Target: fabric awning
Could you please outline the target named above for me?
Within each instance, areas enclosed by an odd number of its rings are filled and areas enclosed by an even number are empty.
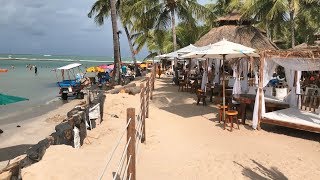
[[[297,71],[319,71],[320,69],[320,58],[313,58],[315,59],[309,58],[285,58],[275,57],[271,57],[272,60],[279,65],[286,68]]]

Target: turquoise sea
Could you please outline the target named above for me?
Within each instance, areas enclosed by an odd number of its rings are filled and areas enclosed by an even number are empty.
[[[113,59],[109,57],[71,56],[38,55],[18,55],[0,54],[0,68],[9,69],[9,71],[5,73],[0,73],[0,93],[17,96],[28,98],[30,100],[2,106],[0,106],[0,125],[3,124],[15,123],[34,116],[40,115],[63,103],[59,98],[59,89],[56,84],[57,80],[56,73],[51,70],[68,64],[77,62],[82,64],[82,70],[84,73],[85,68],[102,64],[109,64],[113,62]],[[38,69],[38,75],[35,76],[34,69],[31,70],[25,67],[29,64],[36,65]]]

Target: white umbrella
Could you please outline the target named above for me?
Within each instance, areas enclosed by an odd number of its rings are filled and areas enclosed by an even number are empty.
[[[182,57],[189,58],[213,58],[220,59],[222,58],[224,62],[226,59],[239,58],[248,56],[259,57],[259,56],[256,52],[255,54],[255,49],[241,45],[241,44],[234,43],[223,39],[223,40],[216,43],[210,45],[208,49],[202,51],[198,51],[193,53],[190,53]],[[225,82],[224,65],[223,68],[223,106],[225,106]],[[225,108],[223,114],[225,120]]]
[[[178,58],[182,55],[187,53],[192,52],[197,50],[197,47],[191,44],[187,46],[176,51],[169,53],[161,55],[156,56],[156,57],[163,58]]]

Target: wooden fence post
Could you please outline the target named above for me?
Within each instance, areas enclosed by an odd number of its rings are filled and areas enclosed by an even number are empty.
[[[150,86],[150,78],[148,77],[146,77],[146,118],[149,118],[149,100]]]
[[[142,114],[141,112],[142,128],[142,132],[141,143],[144,143],[146,138],[145,137],[145,120],[146,116],[145,105],[145,88],[143,83],[140,85],[141,89],[141,97],[140,95],[141,100],[141,104],[142,110],[141,108]]]
[[[151,74],[153,74],[152,87],[152,92],[154,89],[154,83],[156,75],[156,68],[154,65],[153,69],[153,73]]]
[[[135,132],[136,134],[135,123],[135,109],[133,108],[128,108],[127,111],[127,122],[129,122],[131,118],[131,122],[130,122],[128,127],[127,128],[127,142],[130,140],[127,151],[127,162],[131,161],[130,162],[128,166],[127,173],[127,179],[129,179],[130,175],[132,180],[136,180],[136,154],[135,149],[136,143],[136,139]]]

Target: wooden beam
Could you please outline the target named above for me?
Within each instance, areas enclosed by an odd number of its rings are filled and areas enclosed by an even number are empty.
[[[320,133],[320,128],[304,125],[292,123],[290,122],[285,122],[277,120],[266,118],[262,118],[261,121],[261,123],[268,124],[276,125],[290,128],[301,130],[307,131],[311,132]]]
[[[264,51],[261,55],[260,62],[259,75],[260,73],[259,82],[259,98],[258,115],[258,127],[257,127],[259,131],[261,128],[260,123],[262,115],[262,101],[263,85],[263,75],[264,65],[265,57],[265,53]]]

